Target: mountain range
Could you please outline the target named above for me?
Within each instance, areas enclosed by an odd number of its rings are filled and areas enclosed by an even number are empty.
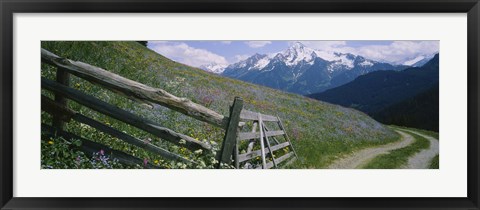
[[[349,53],[329,52],[310,48],[299,42],[295,42],[288,48],[278,53],[266,54],[256,54],[236,63],[229,65],[208,65],[200,68],[224,76],[285,91],[303,95],[319,100],[357,109],[386,124],[393,124],[438,131],[439,114],[438,109],[439,87],[439,53],[429,55],[423,54],[405,58],[394,63],[385,61],[375,61],[362,56]]]
[[[359,55],[347,53],[329,52],[313,49],[306,46],[299,42],[296,42],[286,49],[280,52],[271,54],[256,54],[246,59],[227,66],[223,68],[218,65],[203,66],[202,69],[229,77],[289,92],[305,95],[324,91],[348,83],[361,75],[380,70],[393,70],[398,71],[410,67],[402,64],[393,64],[371,60]],[[415,64],[422,61],[424,57],[419,58],[412,58]]]
[[[438,131],[439,113],[439,54],[437,54],[421,67],[413,67],[400,71],[378,71],[360,76],[351,82],[342,86],[308,96],[315,99],[357,109],[366,113],[383,123],[401,125]]]

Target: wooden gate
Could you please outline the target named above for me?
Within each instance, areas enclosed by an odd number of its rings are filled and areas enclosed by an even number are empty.
[[[296,153],[285,130],[285,128],[279,117],[272,116],[250,111],[243,108],[243,102],[241,98],[236,98],[230,112],[230,117],[231,129],[227,129],[222,150],[222,156],[221,161],[228,164],[233,161],[235,168],[256,169],[260,169],[279,168],[281,164],[284,166],[289,164],[298,158]],[[278,130],[273,130],[273,126],[277,126]],[[267,123],[273,123],[274,125],[267,126]],[[246,133],[245,130],[251,130]]]

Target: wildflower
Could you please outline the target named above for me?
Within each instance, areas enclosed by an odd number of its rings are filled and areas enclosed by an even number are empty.
[[[53,145],[54,143],[54,142],[50,140],[49,142],[48,140],[48,144]]]
[[[144,167],[146,167],[148,163],[148,160],[145,158],[143,162]]]
[[[100,160],[104,166],[107,166],[105,167],[110,168],[110,164],[108,162],[109,158],[105,156],[101,156],[100,159]]]
[[[100,155],[104,156],[103,155],[105,154],[103,149],[100,150]]]
[[[160,162],[157,160],[155,160],[154,163],[157,164]]]

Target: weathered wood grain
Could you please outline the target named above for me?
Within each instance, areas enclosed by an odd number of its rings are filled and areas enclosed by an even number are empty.
[[[252,151],[256,141],[256,139],[251,139],[248,145],[247,149],[247,153],[250,153]],[[252,128],[251,132],[254,133],[256,132],[256,129],[258,124],[257,122],[253,122]],[[238,136],[237,139],[238,141]],[[238,145],[238,142],[237,143]]]
[[[298,158],[297,154],[293,146],[290,141],[290,139],[287,133],[285,132],[284,137],[285,135],[285,139],[289,142],[290,142],[290,147],[291,147],[293,152],[295,156],[296,157]],[[278,124],[281,130],[285,131],[285,127],[284,126],[280,118],[278,117],[277,116],[278,120]]]
[[[280,144],[280,143],[276,137],[275,136],[271,136],[273,140],[274,140],[276,144]],[[269,129],[268,128],[264,123],[264,127],[266,132],[267,132],[271,130]]]
[[[243,109],[241,113],[240,118],[246,120],[254,120],[258,121],[258,118],[259,114],[262,116],[263,121],[268,122],[276,122],[278,121],[277,117],[272,116],[250,111],[248,110]]]
[[[256,150],[249,153],[241,154],[239,156],[239,162],[243,162],[259,156],[261,155],[261,150]],[[271,151],[273,152],[288,146],[290,145],[289,142],[283,142],[283,143],[276,145],[271,146]],[[264,149],[264,151],[267,155],[270,151],[268,149]]]
[[[256,132],[252,133],[248,132],[242,132],[238,134],[238,138],[236,138],[240,141],[253,139],[257,139],[260,138],[260,132]],[[268,137],[276,136],[280,135],[284,135],[284,131],[267,131],[262,134]]]
[[[240,113],[243,108],[243,101],[244,100],[239,97],[235,97],[233,104],[230,109],[230,115],[229,117],[230,121],[229,121],[227,126],[225,135],[221,150],[221,154],[219,162],[219,167],[221,163],[231,164],[231,159],[234,148],[236,144],[236,140],[238,131],[239,131],[238,127],[240,119]]]
[[[263,123],[262,115],[259,112],[258,115],[258,121],[260,137],[260,141],[261,149],[260,149],[262,161],[262,165],[265,170],[267,166],[266,163],[266,158],[265,151],[263,129],[262,127]]]
[[[41,97],[41,110],[42,110],[48,113],[53,116],[58,115],[62,117],[59,119],[65,122],[69,122],[75,113],[70,110],[64,106],[60,105],[53,100],[43,95]]]
[[[283,163],[282,162],[289,158],[293,155],[294,155],[293,152],[289,152],[291,153],[288,153],[282,156],[277,159],[276,158],[277,164]],[[266,164],[266,167],[263,167],[264,169],[268,169],[273,167],[274,166],[273,161],[272,163],[271,161]],[[262,167],[263,166],[259,166],[255,169],[262,169]]]
[[[67,71],[62,68],[58,67],[56,73],[56,81],[61,84],[67,86],[69,86],[70,80],[70,75]],[[61,130],[63,130],[65,124],[63,119],[64,117],[61,112],[56,112],[58,113],[53,113],[53,118],[52,125],[57,128]],[[61,106],[66,107],[67,105],[67,99],[62,96],[63,95],[55,94],[54,99],[55,97],[55,102]]]
[[[167,159],[172,160],[179,161],[190,164],[194,165],[198,164],[193,161],[187,159],[179,155],[159,147],[149,142],[142,140],[138,139],[123,132],[117,130],[111,127],[83,115],[77,113],[73,117],[74,120],[85,124],[95,128],[100,131],[110,135],[124,141],[128,143],[144,149],[153,153],[161,156]]]
[[[183,134],[178,133],[167,128],[162,127],[154,122],[139,117],[131,113],[109,104],[98,99],[92,96],[87,95],[77,90],[62,85],[48,79],[42,78],[41,83],[42,87],[50,91],[61,94],[66,97],[78,103],[96,111],[131,125],[178,145],[183,146],[192,150],[202,149],[207,150],[211,150],[211,146]],[[185,144],[181,144],[181,140],[186,140]]]
[[[101,85],[106,88],[115,92],[145,103],[155,103],[169,108],[194,118],[211,124],[225,129],[228,121],[226,117],[201,105],[195,103],[185,98],[180,98],[173,95],[162,89],[150,87],[135,81],[125,78],[101,68],[77,61],[73,61],[68,59],[62,58],[42,48],[41,53],[42,61],[61,68],[65,71],[93,83]]]
[[[272,150],[269,140],[268,136],[265,136],[265,140],[266,140],[267,147],[269,151],[270,156],[272,159],[273,164],[275,168],[277,168],[277,164]],[[261,127],[262,127],[264,132],[265,132],[265,128],[263,124]]]
[[[239,145],[237,141],[235,139],[234,155],[233,153],[234,159],[234,164],[236,169],[239,169],[240,165],[239,166],[240,162],[238,161],[239,149]],[[240,127],[237,127],[237,135],[240,131]]]

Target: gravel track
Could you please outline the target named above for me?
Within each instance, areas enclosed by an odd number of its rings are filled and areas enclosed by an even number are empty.
[[[367,163],[375,157],[382,154],[388,154],[392,150],[400,149],[409,145],[414,142],[414,137],[402,131],[396,130],[400,134],[402,139],[399,141],[391,143],[377,147],[363,149],[355,152],[347,157],[337,160],[327,168],[334,169],[352,169],[359,168]]]
[[[414,131],[408,130],[410,132],[423,137],[430,141],[430,147],[417,153],[409,158],[408,163],[404,168],[413,169],[428,169],[430,165],[432,159],[438,154],[439,154],[439,141],[433,137],[422,134]]]
[[[414,131],[403,129],[396,129],[394,130],[400,134],[402,139],[399,141],[380,146],[378,147],[368,148],[354,152],[354,153],[343,158],[337,160],[333,163],[327,168],[334,169],[351,169],[360,168],[365,165],[371,160],[377,156],[383,154],[387,154],[391,151],[405,147],[413,143],[414,141],[414,137],[403,131],[407,131],[416,134],[425,138],[430,141],[430,147],[415,154],[408,159],[408,164],[402,167],[406,169],[425,169],[429,168],[430,163],[433,158],[439,153],[439,144],[438,140],[434,138]]]

